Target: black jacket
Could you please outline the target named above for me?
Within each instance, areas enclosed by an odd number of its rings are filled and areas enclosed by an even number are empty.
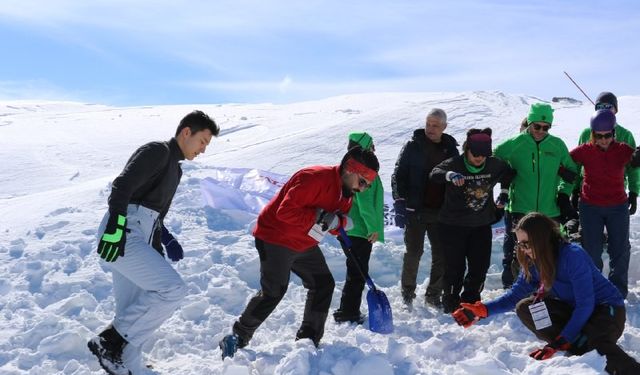
[[[392,194],[394,199],[405,199],[407,208],[420,212],[439,209],[444,199],[444,186],[429,181],[429,174],[435,165],[451,157],[459,155],[456,139],[447,134],[443,134],[440,143],[435,143],[427,139],[424,128],[415,130],[412,137],[403,147],[396,162],[394,171],[391,178]]]
[[[144,145],[137,149],[130,158],[119,176],[113,181],[111,193],[108,200],[110,212],[126,215],[128,204],[138,204],[158,212],[160,223],[167,213],[182,175],[182,171],[179,162],[185,158],[175,138],[167,142],[152,142]]]
[[[476,227],[490,224],[496,221],[496,208],[493,196],[493,188],[499,182],[507,182],[512,176],[512,171],[508,164],[501,160],[494,157],[487,157],[482,170],[477,173],[472,173],[466,168],[463,154],[446,160],[441,163],[432,170],[430,177],[432,181],[446,185],[445,201],[438,215],[438,220],[445,224],[469,227]],[[465,184],[459,187],[450,182],[446,181],[446,173],[450,171],[460,173],[465,177]]]

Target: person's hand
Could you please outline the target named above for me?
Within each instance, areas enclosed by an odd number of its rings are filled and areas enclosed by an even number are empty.
[[[496,206],[496,207],[501,209],[505,207],[509,202],[509,196],[508,189],[501,189],[500,193],[498,197],[495,202]]]
[[[110,212],[108,220],[103,234],[99,242],[97,252],[104,261],[109,262],[114,262],[120,256],[124,256],[124,249],[126,241],[126,231],[127,233],[126,224],[127,220],[126,216],[118,213]]]
[[[462,306],[452,313],[453,317],[457,323],[465,328],[469,327],[479,320],[488,316],[488,312],[486,306],[479,301],[472,304],[468,303],[461,303],[460,306]]]
[[[638,194],[634,192],[629,192],[628,198],[629,206],[629,215],[633,215],[636,213],[637,207],[637,198]]]
[[[353,228],[353,222],[348,216],[343,214],[339,212],[329,212],[322,210],[318,214],[317,224],[319,224],[323,232],[328,232],[333,235],[339,235],[339,229],[341,228],[347,231]]]
[[[377,241],[379,237],[379,236],[378,232],[372,232],[367,238],[370,243],[373,243]]]
[[[551,358],[556,352],[561,351],[565,351],[570,348],[570,344],[564,337],[559,335],[554,341],[546,345],[542,348],[537,349],[530,353],[529,356],[537,360],[545,360]]]
[[[172,234],[162,225],[162,233],[161,235],[162,239],[162,243],[167,251],[167,255],[172,261],[176,262],[184,258],[184,252],[182,247]]]
[[[448,171],[445,176],[446,181],[450,182],[456,186],[463,186],[465,181],[465,179],[463,175],[457,172],[449,171]]]
[[[407,214],[406,203],[404,199],[398,199],[394,201],[395,221],[395,225],[400,228],[404,228],[406,224],[407,220]]]
[[[557,198],[557,204],[561,212],[560,216],[560,220],[563,224],[572,219],[578,219],[578,214],[571,204],[568,195],[564,193],[558,193]]]

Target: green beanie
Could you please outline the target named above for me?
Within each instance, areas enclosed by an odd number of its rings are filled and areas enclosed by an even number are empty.
[[[365,132],[354,132],[349,134],[348,138],[350,142],[350,143],[354,143],[366,150],[370,150],[372,145],[373,145],[373,140],[371,136],[367,133]]]
[[[527,117],[528,124],[535,122],[545,122],[551,125],[553,121],[553,114],[554,110],[549,104],[541,103],[535,103],[531,105],[529,113]]]

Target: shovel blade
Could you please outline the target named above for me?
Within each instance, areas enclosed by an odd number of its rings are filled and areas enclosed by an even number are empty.
[[[393,332],[394,328],[391,308],[387,296],[381,290],[377,289],[378,290],[369,290],[367,294],[367,298],[369,317],[369,328],[371,331],[384,334]]]

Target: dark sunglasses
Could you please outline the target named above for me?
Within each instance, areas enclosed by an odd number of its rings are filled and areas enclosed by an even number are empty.
[[[515,246],[516,249],[530,249],[530,246],[528,241],[516,241]]]
[[[366,181],[363,177],[359,177],[358,179],[358,183],[360,188],[367,189],[371,187],[371,184]]]
[[[551,127],[551,125],[542,125],[534,123],[532,124],[531,124],[536,131],[544,130],[542,131],[547,132],[548,132]]]
[[[600,103],[595,106],[596,111],[597,110],[605,109],[609,110],[613,108],[615,106],[609,103]]]
[[[594,139],[598,140],[603,139],[609,139],[614,137],[613,132],[610,132],[606,133],[593,133]]]

